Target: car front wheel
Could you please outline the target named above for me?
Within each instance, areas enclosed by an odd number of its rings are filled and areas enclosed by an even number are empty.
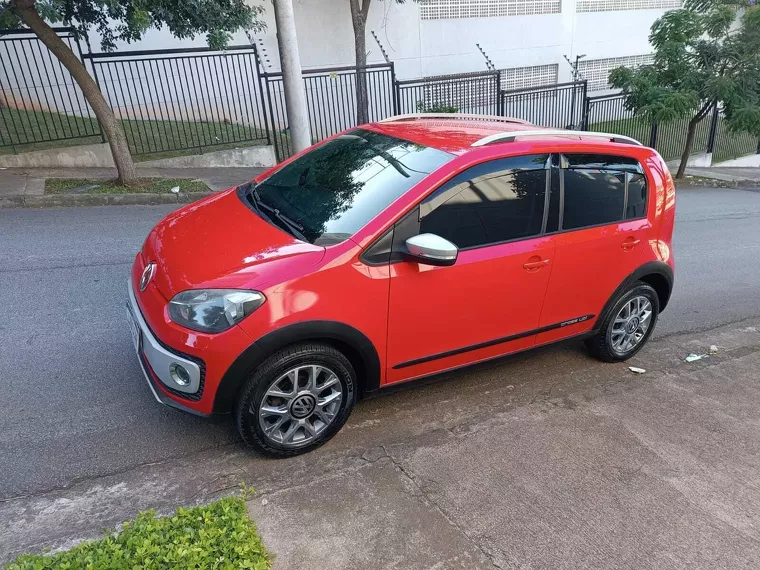
[[[347,420],[355,403],[356,385],[355,371],[346,357],[333,347],[324,344],[308,343],[285,348],[268,358],[254,373],[243,387],[236,408],[236,422],[239,433],[245,442],[264,454],[279,457],[286,457],[310,451],[323,444],[337,433]]]
[[[636,354],[643,346],[653,333],[659,315],[659,300],[656,292],[651,286],[643,282],[637,282],[620,296],[602,323],[597,334],[586,341],[586,345],[592,355],[603,361],[614,362],[626,360]]]

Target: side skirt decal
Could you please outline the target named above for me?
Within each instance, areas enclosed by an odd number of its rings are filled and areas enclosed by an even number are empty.
[[[590,314],[531,330],[479,343],[407,361],[394,365],[392,369],[399,369],[408,367],[481,349],[496,345],[501,344],[572,325],[593,319],[596,315]]]

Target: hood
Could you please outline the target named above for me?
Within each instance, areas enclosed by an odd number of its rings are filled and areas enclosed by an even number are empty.
[[[167,301],[180,291],[197,288],[256,288],[289,278],[297,269],[316,264],[325,254],[325,248],[300,241],[264,220],[243,202],[233,188],[184,207],[165,217],[149,234],[142,251],[143,263],[157,263],[154,282]]]

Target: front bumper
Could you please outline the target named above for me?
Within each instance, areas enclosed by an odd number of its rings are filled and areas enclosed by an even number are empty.
[[[158,402],[198,415],[206,415],[181,404],[173,399],[164,395],[164,390],[191,400],[197,400],[201,397],[205,373],[205,367],[201,361],[189,359],[169,349],[156,338],[147,324],[137,303],[131,281],[128,284],[129,298],[127,302],[127,317],[136,350],[141,367],[152,393]],[[172,377],[171,370],[172,365],[183,367],[187,372],[189,380],[186,384],[180,384]]]

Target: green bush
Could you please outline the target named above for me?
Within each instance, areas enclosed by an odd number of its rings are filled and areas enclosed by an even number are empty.
[[[120,532],[97,541],[83,543],[67,551],[49,555],[23,555],[7,565],[5,570],[135,570],[209,569],[230,570],[246,569],[263,570],[269,569],[269,557],[254,525],[248,517],[244,499],[232,496],[204,506],[191,508],[179,508],[173,516],[158,517],[154,511],[141,512],[135,520],[125,524]]]
[[[417,112],[422,113],[458,113],[459,109],[454,106],[441,103],[426,105],[424,101],[418,100],[416,104],[416,108]]]

